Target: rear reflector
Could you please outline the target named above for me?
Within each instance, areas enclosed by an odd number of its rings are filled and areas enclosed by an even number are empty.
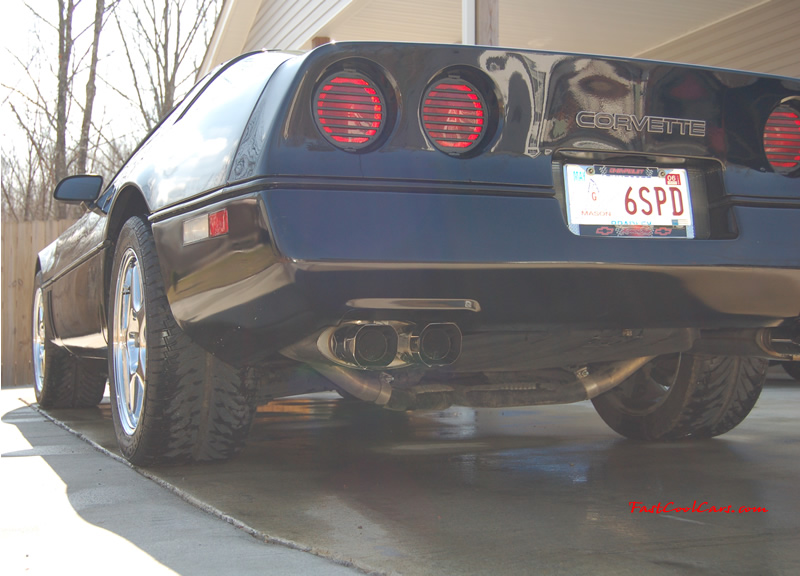
[[[783,174],[789,174],[795,172],[800,166],[800,113],[794,108],[788,105],[779,105],[771,114],[766,123],[764,131],[764,148],[766,156],[774,171]]]
[[[487,108],[480,92],[471,83],[458,79],[445,79],[434,83],[427,91],[424,97],[422,113],[424,130],[435,146],[441,150],[451,154],[466,152],[476,147],[486,131],[487,119]]]
[[[227,208],[219,211],[209,214],[208,218],[209,222],[209,233],[210,237],[214,237],[229,233],[228,232],[228,217]]]
[[[339,148],[347,150],[357,150],[368,146],[377,140],[386,122],[386,110],[385,99],[375,83],[365,76],[357,73],[343,72],[329,76],[323,81],[316,93],[314,105],[315,118],[319,129],[325,138]]]
[[[190,244],[213,237],[227,234],[229,230],[227,208],[213,213],[200,216],[187,220],[183,224],[183,245]]]

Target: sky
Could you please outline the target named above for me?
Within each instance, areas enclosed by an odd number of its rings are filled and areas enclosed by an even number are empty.
[[[57,31],[39,20],[26,5],[25,0],[4,0],[0,21],[0,42],[2,46],[0,57],[0,121],[2,125],[2,146],[4,150],[25,145],[25,138],[11,110],[10,101],[18,108],[25,98],[8,89],[7,85],[28,95],[35,95],[34,85],[17,59],[27,63],[39,52],[38,67],[34,66],[29,72],[38,79],[39,89],[50,97],[54,109],[56,97],[55,69],[57,65],[56,57]],[[123,92],[131,93],[131,76],[114,19],[108,21],[101,37],[98,70],[97,94],[94,105],[93,120],[96,124],[103,124],[103,135],[110,138],[129,138],[134,144],[144,137],[145,132],[139,111],[108,87],[105,82],[112,83]],[[95,0],[80,0],[73,25],[73,34],[93,24]],[[49,21],[57,22],[57,0],[27,0],[28,4]],[[85,97],[86,75],[76,80],[73,90],[77,99],[82,103]],[[90,28],[82,39],[84,51],[90,43],[92,32]],[[80,122],[80,110],[74,110],[73,117],[74,122]],[[37,41],[36,30],[42,42]],[[204,51],[205,46],[199,46],[199,50]]]
[[[32,82],[17,59],[27,63],[39,53],[39,70],[35,65],[30,69],[31,75],[38,79],[39,90],[52,97],[52,107],[55,108],[56,90],[55,75],[49,71],[57,66],[56,56],[57,32],[36,18],[22,0],[4,0],[3,13],[0,23],[0,37],[2,41],[2,66],[0,94],[2,126],[2,148],[25,146],[24,134],[19,127],[8,103],[13,102],[19,108],[24,99],[6,87],[11,87],[33,97],[35,93]],[[119,119],[111,131],[121,133],[137,129],[129,108],[118,96],[113,96],[107,88],[98,83],[98,94],[95,104],[94,117],[96,121],[114,115]],[[98,67],[104,77],[118,83],[127,83],[129,77],[126,69],[108,67],[110,55],[120,47],[115,45],[113,35],[108,33],[101,37],[100,52],[101,61]],[[74,33],[90,24],[93,18],[94,0],[82,0],[76,11],[76,19],[81,28],[74,26]],[[57,23],[57,4],[55,0],[31,0],[27,3],[49,20]],[[77,97],[82,101],[85,96],[85,77],[77,81],[74,89]],[[91,30],[85,34],[87,45],[91,38]]]

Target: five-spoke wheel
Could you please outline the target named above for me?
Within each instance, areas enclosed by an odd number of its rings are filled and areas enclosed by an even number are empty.
[[[33,308],[32,353],[35,392],[37,397],[40,398],[42,394],[44,383],[44,375],[46,355],[45,341],[46,337],[43,297],[41,286],[37,286],[35,290]]]
[[[159,265],[153,234],[145,218],[133,216],[124,224],[117,237],[109,287],[109,335],[110,341],[109,366],[112,415],[119,448],[123,456],[135,465],[150,465],[196,460],[226,459],[236,453],[244,443],[254,412],[252,396],[236,370],[220,361],[194,343],[182,330],[172,315]]]
[[[44,287],[42,272],[37,271],[33,296],[32,321],[32,361],[35,395],[38,403],[45,408],[75,408],[96,406],[103,398],[106,381],[106,367],[104,362],[91,359],[79,358],[71,354],[69,350],[55,344],[50,316],[50,309],[47,303],[48,295]]]
[[[145,299],[141,271],[136,254],[132,248],[128,248],[123,255],[115,289],[112,338],[115,394],[120,417],[120,423],[127,434],[133,434],[137,427],[142,413],[146,391],[147,352]]]

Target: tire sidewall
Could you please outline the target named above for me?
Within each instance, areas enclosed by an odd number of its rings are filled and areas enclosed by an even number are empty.
[[[145,466],[182,463],[193,460],[222,460],[233,456],[243,444],[254,412],[247,381],[242,380],[236,369],[219,361],[185,335],[173,317],[166,294],[154,238],[147,221],[139,217],[132,217],[124,225],[117,238],[109,284],[109,311],[108,316],[109,350],[108,359],[113,419],[120,452],[133,465]],[[147,350],[145,369],[145,390],[137,426],[130,434],[123,423],[118,402],[114,368],[115,358],[113,347],[116,317],[117,288],[129,251],[133,252],[137,262],[144,299],[145,333]]]
[[[42,320],[44,327],[44,340],[42,345],[45,357],[40,367],[41,388],[34,387],[36,400],[42,408],[80,408],[96,406],[103,398],[106,384],[105,368],[94,360],[79,358],[53,342],[54,328],[52,318],[52,311],[47,292],[42,289],[43,279],[42,272],[37,270],[32,308],[31,335],[35,339],[36,327],[35,321],[37,314],[36,291],[41,291]],[[35,351],[31,342],[31,349],[34,377],[37,361]]]
[[[599,415],[615,431],[631,439],[667,441],[710,438],[727,432],[742,422],[753,408],[762,390],[768,365],[767,360],[747,357],[682,354],[679,367],[673,374],[673,382],[659,402],[648,408],[639,408],[633,403],[626,404],[628,397],[624,394],[633,390],[650,376],[642,369],[619,386],[592,400]]]

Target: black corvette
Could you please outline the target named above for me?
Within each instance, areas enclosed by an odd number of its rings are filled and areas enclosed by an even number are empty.
[[[137,464],[228,458],[243,445],[256,406],[272,398],[327,389],[396,410],[439,409],[453,404],[488,407],[561,403],[592,399],[601,417],[617,432],[633,439],[672,440],[720,435],[742,422],[759,396],[769,361],[800,361],[800,80],[648,61],[467,46],[341,43],[300,55],[260,51],[242,56],[209,73],[143,142],[106,189],[96,175],[67,178],[55,190],[56,199],[86,204],[86,215],[38,256],[34,302],[33,353],[37,399],[43,407],[86,406],[100,402],[108,378],[116,433],[123,456]]]

